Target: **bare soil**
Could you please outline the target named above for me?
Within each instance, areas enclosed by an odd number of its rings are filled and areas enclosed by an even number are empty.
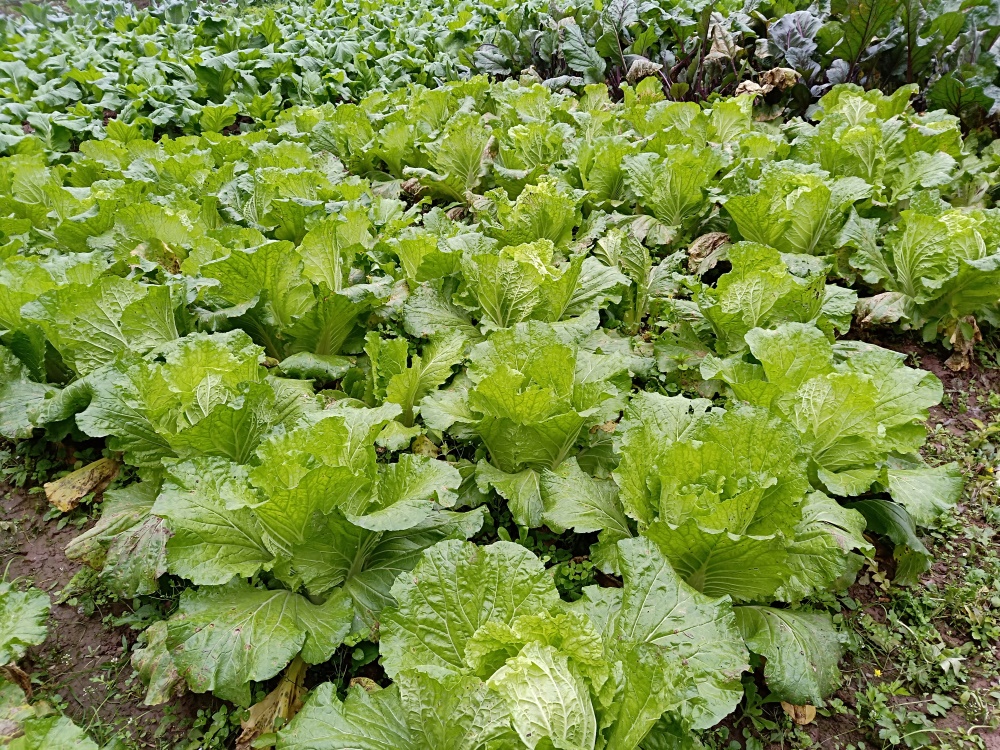
[[[97,603],[95,611],[88,617],[81,605],[57,604],[58,596],[82,566],[65,558],[64,547],[82,530],[69,525],[60,529],[55,521],[42,520],[48,506],[43,494],[14,491],[9,487],[0,487],[0,520],[6,522],[0,531],[0,571],[6,571],[7,580],[26,579],[50,594],[53,601],[47,639],[43,645],[31,649],[19,665],[32,676],[36,694],[51,699],[58,695],[65,701],[64,712],[78,724],[98,734],[119,735],[135,748],[175,748],[199,708],[213,708],[212,698],[190,695],[172,705],[153,707],[143,705],[144,688],[131,667],[130,657],[138,632],[126,626],[114,626],[104,621],[127,613],[131,607],[123,603]]]

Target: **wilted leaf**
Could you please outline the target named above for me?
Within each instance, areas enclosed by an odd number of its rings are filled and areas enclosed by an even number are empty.
[[[802,725],[807,725],[814,721],[816,716],[816,710],[814,706],[810,705],[795,705],[782,701],[781,705],[786,714],[791,717],[795,724]]]
[[[277,686],[261,701],[250,707],[246,718],[241,721],[241,732],[236,741],[236,750],[250,750],[255,740],[264,734],[275,731],[289,722],[302,708],[304,695],[307,691],[304,682],[307,665],[302,659],[297,657],[286,669]]]
[[[76,509],[83,497],[90,493],[100,494],[117,477],[122,464],[114,458],[101,458],[57,480],[44,484],[45,493],[50,503],[64,513]]]

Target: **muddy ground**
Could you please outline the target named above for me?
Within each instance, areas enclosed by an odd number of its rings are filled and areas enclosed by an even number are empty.
[[[199,708],[213,710],[221,704],[205,696],[189,696],[173,705],[153,707],[143,706],[144,689],[130,665],[131,652],[139,632],[120,622],[129,618],[130,604],[96,599],[84,592],[60,604],[59,596],[82,567],[64,557],[65,546],[83,530],[70,524],[59,529],[57,521],[43,519],[49,508],[44,494],[12,490],[9,485],[0,490],[0,571],[6,571],[7,580],[23,579],[50,593],[53,602],[45,644],[31,649],[19,665],[31,675],[36,695],[62,706],[67,715],[101,741],[108,741],[116,735],[127,737],[127,748],[175,749],[193,724]]]

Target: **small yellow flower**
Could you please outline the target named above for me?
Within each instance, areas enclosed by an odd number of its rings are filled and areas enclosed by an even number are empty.
[[[882,673],[883,672],[879,669],[875,669],[874,672],[874,676],[877,677],[881,677]]]

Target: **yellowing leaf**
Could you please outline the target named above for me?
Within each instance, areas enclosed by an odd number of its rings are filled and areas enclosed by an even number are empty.
[[[121,465],[117,460],[109,458],[101,458],[81,468],[58,480],[44,484],[46,496],[50,503],[64,513],[76,508],[84,496],[91,492],[100,493],[118,476]]]
[[[300,657],[296,657],[288,667],[278,685],[261,701],[250,708],[247,716],[241,723],[242,732],[237,739],[236,750],[248,750],[253,747],[253,741],[264,734],[275,731],[292,719],[302,707],[305,693],[304,678],[308,666]]]

